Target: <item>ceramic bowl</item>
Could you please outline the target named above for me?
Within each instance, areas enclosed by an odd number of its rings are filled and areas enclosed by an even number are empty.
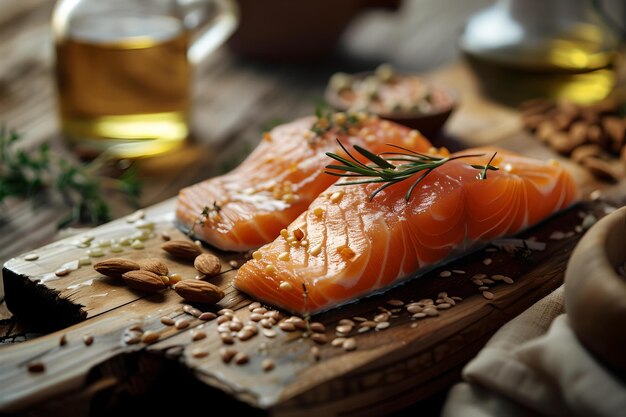
[[[626,371],[626,333],[623,327],[626,322],[626,278],[618,271],[626,261],[626,207],[622,207],[598,221],[585,235],[578,244],[569,261],[566,273],[564,294],[566,310],[573,329],[584,345],[599,358],[613,367]]]
[[[370,109],[363,109],[378,114],[381,118],[395,122],[420,131],[424,135],[429,139],[437,135],[458,105],[458,96],[452,89],[437,83],[432,82],[420,76],[415,75],[428,85],[430,89],[435,90],[447,96],[450,100],[450,104],[444,107],[435,109],[429,112],[407,111],[409,110],[388,112],[374,111]],[[351,102],[345,99],[329,84],[325,92],[325,100],[331,107],[338,111],[345,111],[351,108]],[[375,74],[374,72],[363,72],[350,75],[355,80],[364,79]],[[413,74],[399,74],[403,76],[411,75]]]

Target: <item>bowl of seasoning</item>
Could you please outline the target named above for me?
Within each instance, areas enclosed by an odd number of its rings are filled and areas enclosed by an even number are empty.
[[[441,129],[452,113],[457,103],[456,95],[452,90],[427,80],[423,77],[414,74],[398,73],[388,64],[383,64],[374,71],[354,74],[336,73],[330,79],[325,94],[325,98],[329,105],[339,111],[364,111],[376,114],[385,119],[396,122],[417,130],[427,136],[433,136]]]

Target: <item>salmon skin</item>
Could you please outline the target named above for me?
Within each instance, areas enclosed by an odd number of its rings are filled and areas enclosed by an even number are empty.
[[[486,156],[452,160],[432,171],[413,192],[408,203],[405,196],[412,181],[401,182],[382,190],[371,202],[369,197],[379,184],[332,186],[312,202],[308,210],[304,212],[272,242],[262,247],[239,269],[234,282],[235,286],[255,299],[299,314],[320,312],[383,290],[468,249],[502,236],[514,234],[569,206],[576,199],[576,186],[570,174],[557,163],[540,161],[499,149],[477,147],[458,154],[482,154]],[[486,179],[479,179],[479,171],[469,164],[484,164],[497,151],[493,164],[499,167],[499,171],[489,171]],[[304,297],[304,285],[309,295]]]
[[[228,174],[210,179],[181,190],[178,197],[176,212],[178,225],[185,231],[191,231],[194,236],[219,249],[233,251],[244,251],[257,248],[275,239],[281,230],[289,225],[323,191],[335,182],[336,178],[322,173],[328,161],[327,152],[343,153],[336,141],[337,137],[345,144],[366,146],[376,152],[382,151],[384,145],[389,143],[409,147],[419,152],[427,152],[432,145],[416,131],[363,113],[351,114],[337,113],[324,119],[309,117],[276,127],[264,135],[261,142],[242,164]]]

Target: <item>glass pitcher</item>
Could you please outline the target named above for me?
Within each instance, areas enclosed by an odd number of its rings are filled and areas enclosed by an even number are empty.
[[[526,98],[545,97],[570,100],[581,103],[591,103],[605,98],[612,90],[616,82],[614,64],[619,46],[619,35],[605,15],[602,2],[594,0],[499,0],[492,6],[472,16],[467,24],[460,43],[461,48],[488,94],[504,101],[515,103]]]
[[[89,157],[108,151],[118,157],[140,157],[153,155],[168,151],[183,143],[188,135],[189,125],[191,66],[201,60],[225,41],[237,25],[237,8],[233,0],[59,0],[53,12],[52,27],[56,50],[56,75],[60,121],[65,136],[81,155]]]

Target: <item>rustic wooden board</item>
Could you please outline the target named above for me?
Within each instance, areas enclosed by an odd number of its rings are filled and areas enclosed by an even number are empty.
[[[124,366],[126,354],[135,353],[140,361],[162,364],[161,359],[173,360],[208,387],[209,396],[225,391],[230,397],[273,415],[295,416],[319,412],[328,415],[379,415],[405,406],[429,395],[457,380],[459,368],[479,350],[490,335],[505,322],[560,285],[569,254],[580,236],[578,232],[563,240],[549,240],[552,231],[568,232],[581,222],[580,211],[597,210],[596,204],[589,203],[559,214],[523,235],[548,242],[547,250],[534,253],[531,264],[514,260],[509,253],[479,251],[450,263],[446,268],[467,271],[447,278],[438,276],[443,267],[386,293],[314,317],[326,325],[329,338],[334,337],[334,327],[340,319],[358,316],[371,318],[393,298],[405,301],[436,297],[442,290],[465,299],[438,317],[412,322],[408,313],[402,310],[386,330],[355,334],[358,348],[351,353],[327,345],[321,346],[321,359],[317,362],[310,351],[314,343],[300,333],[285,333],[278,330],[276,339],[260,335],[246,342],[237,342],[234,348],[248,353],[251,359],[246,365],[223,364],[218,353],[221,344],[215,321],[205,322],[194,319],[189,329],[179,330],[161,325],[159,318],[164,315],[193,318],[182,311],[183,302],[171,289],[151,296],[136,292],[96,273],[87,265],[64,277],[54,277],[51,273],[60,266],[83,256],[86,249],[75,247],[80,236],[61,241],[35,251],[40,257],[35,261],[25,261],[23,255],[6,263],[3,273],[7,302],[13,312],[31,324],[46,328],[72,326],[35,340],[4,349],[0,353],[0,410],[15,411],[38,404],[48,406],[50,399],[88,397],[104,389],[113,402],[112,386],[125,386],[119,380],[135,381],[137,373],[145,380],[156,378],[154,373],[131,372]],[[159,232],[165,230],[175,237],[183,237],[172,224],[174,200],[170,200],[146,210],[146,220],[156,222],[157,236],[145,241],[146,249],[129,249],[114,255],[135,258],[161,256]],[[224,273],[210,280],[224,289],[227,295],[213,310],[224,307],[233,308],[244,322],[248,321],[250,300],[229,285],[234,274],[227,262],[241,255],[214,252],[223,259]],[[470,277],[477,272],[509,275],[517,281],[513,285],[499,284],[494,287],[495,299],[488,301],[480,295]],[[161,332],[160,341],[148,346],[141,344],[127,346],[121,342],[124,330],[134,324]],[[131,235],[136,227],[122,219],[89,232],[97,240]],[[167,258],[170,270],[190,279],[196,275],[193,266]],[[29,373],[26,366],[34,361],[45,363],[46,371],[40,374]],[[277,367],[271,372],[262,372],[261,360],[272,357]],[[200,327],[208,337],[192,343],[191,331]],[[202,359],[193,358],[192,352],[198,349],[211,353]],[[94,344],[86,347],[81,339],[88,334],[95,336]],[[583,189],[587,191],[592,183],[577,173]],[[509,147],[524,147],[524,138],[517,138]],[[68,345],[59,347],[60,335],[66,335]],[[488,267],[482,263],[486,256],[494,260]]]

